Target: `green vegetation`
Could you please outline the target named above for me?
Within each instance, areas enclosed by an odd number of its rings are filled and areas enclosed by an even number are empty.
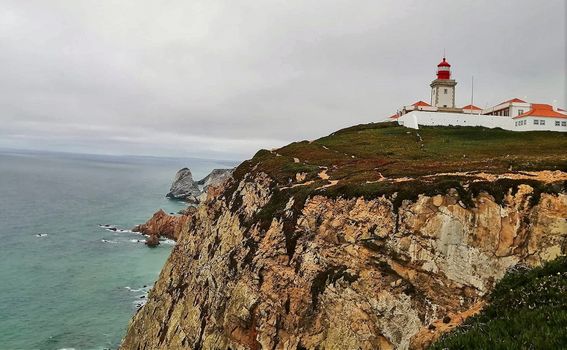
[[[257,153],[251,162],[260,165],[258,169],[268,173],[280,183],[284,184],[298,172],[305,172],[314,179],[321,166],[329,169],[329,174],[334,179],[347,179],[351,182],[369,181],[376,180],[381,175],[386,177],[419,176],[450,172],[482,171],[501,173],[509,171],[552,170],[567,170],[567,134],[554,132],[517,132],[477,127],[424,127],[418,130],[408,129],[393,123],[377,123],[356,126],[342,130],[312,142],[296,142],[272,152],[263,150]],[[295,163],[293,158],[298,158],[301,163]]]
[[[357,196],[373,197],[384,194],[389,195],[398,192],[399,200],[415,198],[419,193],[432,194],[442,193],[449,188],[457,188],[461,196],[466,193],[462,188],[471,186],[470,191],[489,189],[497,198],[502,198],[508,189],[526,181],[503,181],[493,184],[472,182],[475,178],[451,175],[456,172],[479,172],[498,173],[544,170],[567,170],[567,134],[555,132],[517,132],[477,127],[424,127],[418,130],[408,129],[393,123],[375,123],[350,127],[314,141],[297,142],[273,151],[261,150],[250,160],[239,166],[234,175],[237,180],[249,172],[266,172],[275,182],[275,186],[286,193],[298,190],[289,188],[291,183],[297,183],[296,174],[302,173],[306,176],[304,182],[313,181],[308,187],[312,194],[317,192],[332,196],[352,197]],[[321,189],[330,182],[317,176],[322,170],[326,170],[329,180],[339,180],[336,185]],[[385,181],[376,181],[384,177],[390,179],[408,177],[405,182]],[[554,192],[562,191],[566,184],[556,184]],[[281,207],[281,203],[272,203],[272,208]],[[289,194],[282,194],[282,200],[289,198]],[[230,196],[235,187],[227,192]],[[468,194],[462,201],[467,202]],[[301,189],[302,195],[307,191]]]
[[[478,315],[470,318],[462,325],[444,336],[436,343],[432,345],[429,349],[567,349],[567,257],[563,256],[540,267],[532,269],[516,268],[509,272],[497,285],[489,297],[489,305]]]

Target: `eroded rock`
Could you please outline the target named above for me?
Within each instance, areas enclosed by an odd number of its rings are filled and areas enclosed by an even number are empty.
[[[508,268],[518,263],[534,266],[559,255],[566,240],[567,194],[542,193],[534,200],[532,187],[526,185],[509,194],[498,204],[490,194],[481,192],[471,200],[474,205],[463,206],[456,190],[432,197],[421,196],[415,200],[405,200],[398,208],[391,197],[343,199],[318,195],[302,200],[291,198],[281,204],[271,217],[263,218],[262,210],[274,204],[272,200],[276,194],[272,181],[265,173],[247,175],[231,187],[235,193],[211,192],[207,200],[184,219],[183,224],[174,224],[178,241],[148,299],[148,303],[134,316],[122,344],[121,349],[299,349],[409,349],[422,349],[444,332],[479,310],[487,293]],[[169,228],[169,220],[160,214],[159,221]]]

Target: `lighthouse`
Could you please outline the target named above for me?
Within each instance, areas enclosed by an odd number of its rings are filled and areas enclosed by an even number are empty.
[[[531,103],[515,98],[507,100],[493,107],[482,109],[472,104],[472,94],[471,98],[471,104],[460,108],[455,107],[455,91],[456,81],[452,79],[451,65],[447,61],[444,54],[442,60],[437,66],[436,79],[431,82],[431,105],[421,100],[409,105],[405,105],[389,118],[390,119],[405,127],[417,129],[421,126],[480,126],[490,128],[501,128],[505,130],[520,131],[537,131],[544,130],[548,131],[567,132],[567,111],[545,103]]]
[[[444,56],[442,60],[437,67],[437,78],[430,83],[431,89],[431,105],[440,109],[446,108],[451,109],[455,109],[455,91],[456,81],[451,78],[451,65],[447,62]]]

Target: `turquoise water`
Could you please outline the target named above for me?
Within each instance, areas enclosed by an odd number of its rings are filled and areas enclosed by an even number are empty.
[[[183,166],[190,166],[196,179],[204,176],[213,168],[233,166],[235,163],[192,159],[169,159],[134,157],[118,157],[32,153],[0,152],[0,349],[93,349],[116,348],[130,319],[144,295],[143,287],[153,284],[171,249],[172,245],[163,245],[151,250],[135,240],[143,238],[131,232],[112,232],[98,226],[106,224],[114,225],[120,229],[128,229],[150,217],[159,207],[171,213],[184,207],[182,203],[168,200],[164,196],[176,171]],[[48,234],[40,238],[36,234]]]

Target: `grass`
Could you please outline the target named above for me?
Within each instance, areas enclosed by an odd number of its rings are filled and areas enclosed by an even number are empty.
[[[493,173],[546,170],[567,170],[567,134],[555,132],[517,132],[477,127],[424,127],[418,130],[408,129],[393,123],[374,123],[350,127],[314,141],[297,142],[273,151],[261,150],[250,160],[243,163],[233,174],[237,182],[248,172],[265,172],[273,179],[275,188],[284,188],[296,182],[296,174],[304,173],[307,181],[315,181],[310,187],[301,190],[303,198],[305,193],[347,197],[363,196],[367,198],[399,192],[398,201],[415,198],[419,194],[434,194],[443,193],[450,186],[458,189],[464,202],[470,204],[470,193],[479,189],[489,190],[497,199],[501,199],[509,188],[528,181],[471,184],[473,179],[449,175],[424,178],[424,176],[446,173],[483,171]],[[322,190],[316,190],[329,182],[319,178],[317,174],[326,168],[331,180],[339,180],[338,184]],[[382,177],[390,178],[411,177],[409,182],[375,182]],[[284,189],[280,199],[287,201],[296,190]],[[555,185],[554,193],[565,190],[565,183]],[[474,187],[466,193],[461,188],[470,186]],[[282,203],[270,203],[272,207],[281,207]],[[236,188],[237,183],[227,193],[231,195]],[[264,214],[271,214],[272,210],[267,210]],[[539,184],[531,183],[532,187]]]
[[[512,270],[498,283],[490,295],[488,306],[478,315],[470,318],[462,325],[444,336],[429,348],[432,349],[567,349],[567,257],[563,256],[534,269],[518,268]]]
[[[567,170],[567,134],[555,132],[517,132],[477,127],[424,127],[418,130],[408,129],[392,123],[377,123],[356,126],[338,131],[326,137],[310,142],[306,141],[294,143],[274,151],[260,151],[251,161],[260,165],[258,169],[268,173],[281,184],[288,183],[299,172],[305,172],[313,179],[321,167],[327,167],[332,178],[357,182],[376,179],[381,175],[388,177],[421,176],[444,172],[483,171],[498,173],[510,171],[549,170]],[[295,163],[293,158],[298,158],[301,163]]]

